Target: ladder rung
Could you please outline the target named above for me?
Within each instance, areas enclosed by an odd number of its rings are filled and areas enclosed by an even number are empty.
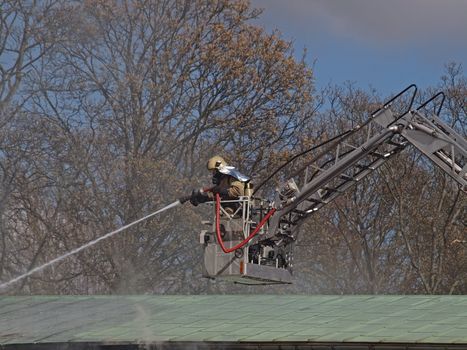
[[[353,177],[345,174],[341,174],[340,177],[342,179],[348,181],[358,181]]]
[[[355,167],[361,169],[367,170],[368,169],[375,170],[371,168],[372,167],[362,165],[356,164]]]
[[[305,201],[313,203],[317,203],[324,204],[327,203],[323,201],[318,199],[310,198],[306,198]]]
[[[296,213],[297,214],[302,215],[306,214],[305,211],[303,211],[298,209],[294,209],[293,208],[292,213]]]
[[[375,151],[373,151],[368,154],[375,156],[379,158],[385,158],[385,155]]]

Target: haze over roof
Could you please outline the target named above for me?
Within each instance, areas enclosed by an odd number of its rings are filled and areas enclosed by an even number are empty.
[[[246,343],[268,342],[273,344],[304,343],[426,344],[467,345],[467,296],[336,296],[272,295],[197,295],[193,296],[62,296],[0,297],[0,345],[43,343],[87,343],[120,344],[196,342]]]

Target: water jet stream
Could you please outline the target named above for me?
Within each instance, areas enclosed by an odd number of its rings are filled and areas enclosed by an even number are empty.
[[[1,290],[16,282],[21,280],[41,270],[83,250],[89,247],[122,231],[149,218],[181,204],[182,203],[178,200],[157,211],[143,217],[131,223],[121,227],[118,229],[108,233],[79,247],[74,249],[69,252],[58,257],[42,265],[32,269],[25,273],[7,282],[0,284],[0,290]]]

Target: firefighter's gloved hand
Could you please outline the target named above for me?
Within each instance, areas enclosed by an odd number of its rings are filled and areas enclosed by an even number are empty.
[[[215,194],[220,194],[218,195],[222,198],[220,199],[230,199],[229,189],[223,188],[219,186],[216,186],[211,189],[211,191]]]
[[[196,206],[202,203],[209,201],[209,198],[206,193],[202,192],[202,190],[193,190],[190,199],[190,203],[195,206]]]

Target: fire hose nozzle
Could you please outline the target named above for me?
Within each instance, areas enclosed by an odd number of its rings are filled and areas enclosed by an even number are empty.
[[[183,204],[188,201],[190,200],[191,196],[192,195],[187,195],[189,196],[185,196],[181,197],[178,199],[181,204]]]
[[[193,190],[191,195],[181,197],[177,200],[182,204],[183,204],[188,201],[190,201],[193,205],[197,206],[198,204],[203,203],[206,201],[203,194],[205,194],[212,191],[212,188],[202,188],[198,190]],[[202,196],[201,197],[201,198],[198,197]]]

